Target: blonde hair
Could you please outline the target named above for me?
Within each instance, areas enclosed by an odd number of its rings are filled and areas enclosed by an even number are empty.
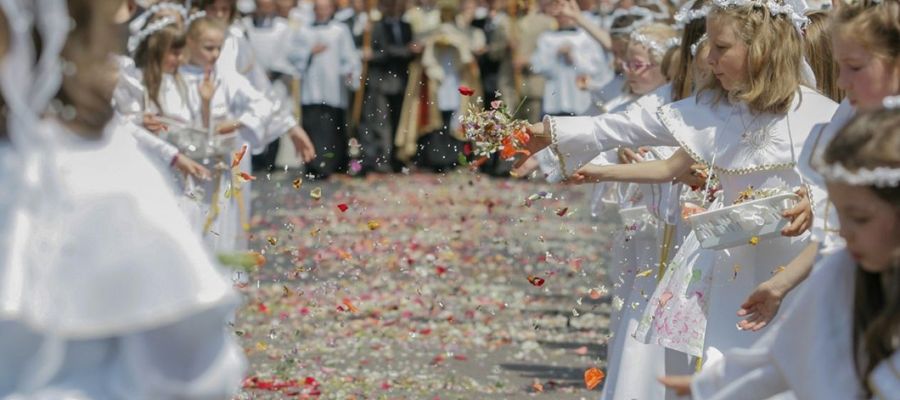
[[[900,55],[900,3],[896,0],[883,0],[879,1],[861,0],[853,5],[842,5],[835,12],[832,25],[833,35],[839,35],[852,38],[866,49],[876,55],[895,61]]]
[[[785,114],[791,106],[802,80],[801,70],[803,45],[801,37],[788,17],[782,14],[773,16],[763,3],[752,3],[744,6],[730,6],[726,8],[713,8],[708,18],[723,23],[730,23],[735,28],[737,36],[748,46],[746,63],[747,77],[743,87],[729,94],[714,77],[709,78],[701,90],[714,92],[716,103],[727,97],[744,102],[752,113],[768,113]]]
[[[219,21],[209,16],[204,16],[193,21],[187,30],[186,34],[187,38],[195,40],[199,38],[202,33],[209,30],[217,30],[223,33],[227,33],[227,27]]]
[[[642,36],[665,48],[670,41],[677,38],[678,32],[671,26],[659,23],[652,23],[636,29],[633,34]],[[654,64],[661,64],[665,56],[669,49],[661,53],[643,43],[637,42],[633,40],[629,42],[629,46],[636,44],[644,46]]]
[[[869,399],[873,393],[866,383],[866,378],[881,361],[890,357],[897,347],[893,340],[900,335],[900,263],[895,250],[892,267],[886,272],[874,273],[858,268],[856,273],[854,301],[853,345],[855,362]],[[830,164],[838,163],[850,170],[871,169],[881,167],[900,168],[900,110],[882,109],[858,114],[831,141],[825,152],[825,163]],[[872,187],[871,190],[880,198],[894,206],[900,216],[900,187]],[[887,291],[883,282],[888,282]]]
[[[830,19],[829,12],[825,11],[814,11],[807,14],[810,22],[805,28],[804,43],[804,53],[815,76],[817,89],[823,94],[836,102],[840,102],[844,96],[844,92],[837,86],[838,67],[832,53],[831,31],[828,27]]]

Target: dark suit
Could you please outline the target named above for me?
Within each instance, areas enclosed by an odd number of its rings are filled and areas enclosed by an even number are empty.
[[[372,44],[372,58],[369,62],[364,105],[358,135],[363,154],[362,167],[368,171],[376,169],[384,171],[389,169],[399,170],[400,165],[393,156],[394,150],[394,136],[399,119],[408,77],[408,67],[414,56],[408,48],[412,40],[412,30],[409,24],[398,19],[385,18],[373,25],[371,34]]]

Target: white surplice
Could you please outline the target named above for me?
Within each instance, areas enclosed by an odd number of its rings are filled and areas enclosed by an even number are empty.
[[[543,75],[545,79],[543,102],[543,112],[549,114],[571,113],[575,115],[581,115],[587,112],[591,104],[591,95],[588,91],[579,89],[576,84],[578,77],[582,75],[594,76],[607,64],[603,52],[598,50],[595,40],[582,30],[574,29],[550,31],[541,34],[538,38],[536,49],[530,61],[533,73]],[[569,47],[571,62],[564,56],[559,54],[560,48]]]
[[[309,41],[312,45],[323,45],[327,48],[320,53],[311,55],[304,81],[302,96],[302,105],[327,105],[335,108],[346,109],[349,102],[347,88],[358,89],[360,84],[361,62],[359,58],[349,28],[344,24],[333,20],[323,24],[315,23],[308,29]]]
[[[0,333],[0,398],[13,400],[78,399],[229,398],[239,389],[246,365],[242,351],[224,325],[239,300],[179,210],[166,180],[139,149],[132,135],[120,131],[122,121],[113,120],[100,140],[86,140],[54,122],[43,123],[38,129],[50,130],[53,145],[52,157],[43,159],[55,172],[37,197],[28,197],[29,190],[0,194]],[[8,143],[0,143],[0,181],[6,188],[10,184],[30,184],[17,153]]]

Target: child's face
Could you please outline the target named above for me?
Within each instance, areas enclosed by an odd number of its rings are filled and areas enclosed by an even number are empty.
[[[181,59],[183,52],[183,48],[170,48],[165,54],[161,64],[161,68],[163,72],[168,74],[172,74],[176,72],[181,63]]]
[[[221,22],[227,23],[230,16],[232,12],[232,3],[228,0],[215,0],[207,6],[205,10],[208,16],[215,19],[219,20]]]
[[[884,97],[900,93],[900,62],[892,62],[869,51],[857,41],[842,32],[836,32],[832,38],[832,44],[833,54],[839,68],[838,86],[845,91],[850,104],[861,110],[868,110],[880,108]]]
[[[626,63],[623,67],[627,81],[633,93],[640,95],[646,94],[654,90],[665,83],[666,79],[661,70],[660,66],[652,60],[651,56],[646,47],[637,43],[633,43],[628,46],[626,53]]]
[[[217,29],[207,29],[199,34],[197,38],[188,38],[187,44],[189,49],[190,57],[190,64],[203,67],[212,67],[218,58],[224,41],[224,32]]]
[[[864,270],[871,272],[884,272],[891,266],[891,257],[895,250],[900,248],[900,209],[879,197],[870,189],[866,187],[829,182],[828,186],[829,198],[836,207],[840,223],[840,235],[847,241],[847,249]]]
[[[708,61],[712,72],[726,91],[734,91],[740,89],[747,82],[747,61],[748,47],[740,38],[736,29],[736,24],[728,17],[714,17],[707,19],[707,28],[709,47]]]

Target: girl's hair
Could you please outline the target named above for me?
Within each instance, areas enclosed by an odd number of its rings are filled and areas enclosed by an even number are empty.
[[[680,58],[680,47],[674,47],[670,48],[662,58],[660,65],[662,71],[665,76],[667,81],[671,82],[677,74],[676,66],[680,63],[679,56]]]
[[[134,58],[136,66],[142,70],[143,78],[148,97],[156,105],[158,109],[163,110],[158,100],[163,73],[162,68],[162,61],[168,52],[184,48],[186,41],[185,35],[180,29],[175,26],[169,26],[153,34],[144,40],[136,50]]]
[[[684,27],[681,39],[681,44],[677,51],[678,51],[677,63],[673,66],[675,72],[671,78],[673,101],[677,101],[689,97],[693,94],[694,86],[694,78],[692,72],[692,68],[694,57],[691,51],[691,45],[696,44],[706,32],[706,18],[698,18],[686,24]],[[709,4],[708,0],[698,0],[692,5],[691,10],[698,10]]]
[[[207,16],[195,19],[187,29],[186,38],[198,39],[203,32],[212,29],[225,33],[227,31],[227,27],[217,20]]]
[[[63,82],[56,98],[57,107],[64,112],[61,116],[76,127],[79,134],[86,136],[99,136],[113,115],[113,109],[111,104],[112,94],[116,84],[117,68],[111,56],[119,50],[120,45],[110,22],[122,3],[122,0],[101,1],[83,0],[67,0],[69,13],[74,23],[74,28],[69,34],[60,56],[72,67],[63,76]],[[75,114],[70,114],[64,110],[73,110]]]
[[[840,102],[844,96],[844,92],[837,86],[838,67],[832,54],[831,32],[828,26],[830,19],[828,11],[813,11],[806,14],[811,22],[805,27],[804,46],[804,53],[815,75],[817,89],[822,93],[836,102]]]
[[[636,22],[642,19],[642,17],[637,15],[625,14],[617,17],[613,20],[610,26],[611,36],[616,37],[626,38],[627,40],[628,34],[622,30],[624,30],[629,27]]]
[[[870,273],[859,267],[856,272],[853,338],[853,347],[857,369],[863,382],[879,362],[888,358],[897,349],[893,341],[900,333],[900,259],[895,251],[892,268],[882,273]],[[825,164],[839,163],[850,171],[863,168],[872,169],[879,167],[900,168],[900,110],[887,110],[883,109],[857,114],[835,137],[826,149]],[[891,204],[900,214],[900,187],[878,187],[869,187],[877,196]],[[872,395],[868,387],[866,399]],[[886,291],[884,281],[889,283]]]
[[[787,15],[780,14],[773,16],[765,4],[756,2],[743,6],[715,7],[708,16],[721,23],[731,24],[737,35],[748,47],[746,60],[747,76],[743,87],[732,93],[727,93],[718,80],[713,78],[708,80],[700,91],[713,91],[717,102],[728,96],[745,103],[752,113],[770,113],[785,114],[791,106],[801,82],[802,58],[803,43],[801,37]]]
[[[230,12],[227,18],[227,22],[230,23],[234,21],[238,16],[237,4],[237,0],[227,0],[229,3]],[[197,5],[197,6],[201,11],[214,4],[217,0],[200,0]]]
[[[667,42],[677,37],[678,33],[672,26],[659,23],[651,23],[651,24],[639,27],[634,32],[634,34],[643,36],[661,46],[665,47]],[[656,64],[661,64],[665,56],[667,51],[661,53],[651,48],[646,48],[651,57],[651,60]],[[645,45],[632,39],[628,46],[636,44]]]
[[[842,5],[835,10],[833,21],[831,25],[832,35],[852,35],[847,37],[851,37],[866,49],[876,55],[895,61],[900,57],[900,3],[896,0],[883,0],[879,1],[867,0],[860,0],[852,5]]]

